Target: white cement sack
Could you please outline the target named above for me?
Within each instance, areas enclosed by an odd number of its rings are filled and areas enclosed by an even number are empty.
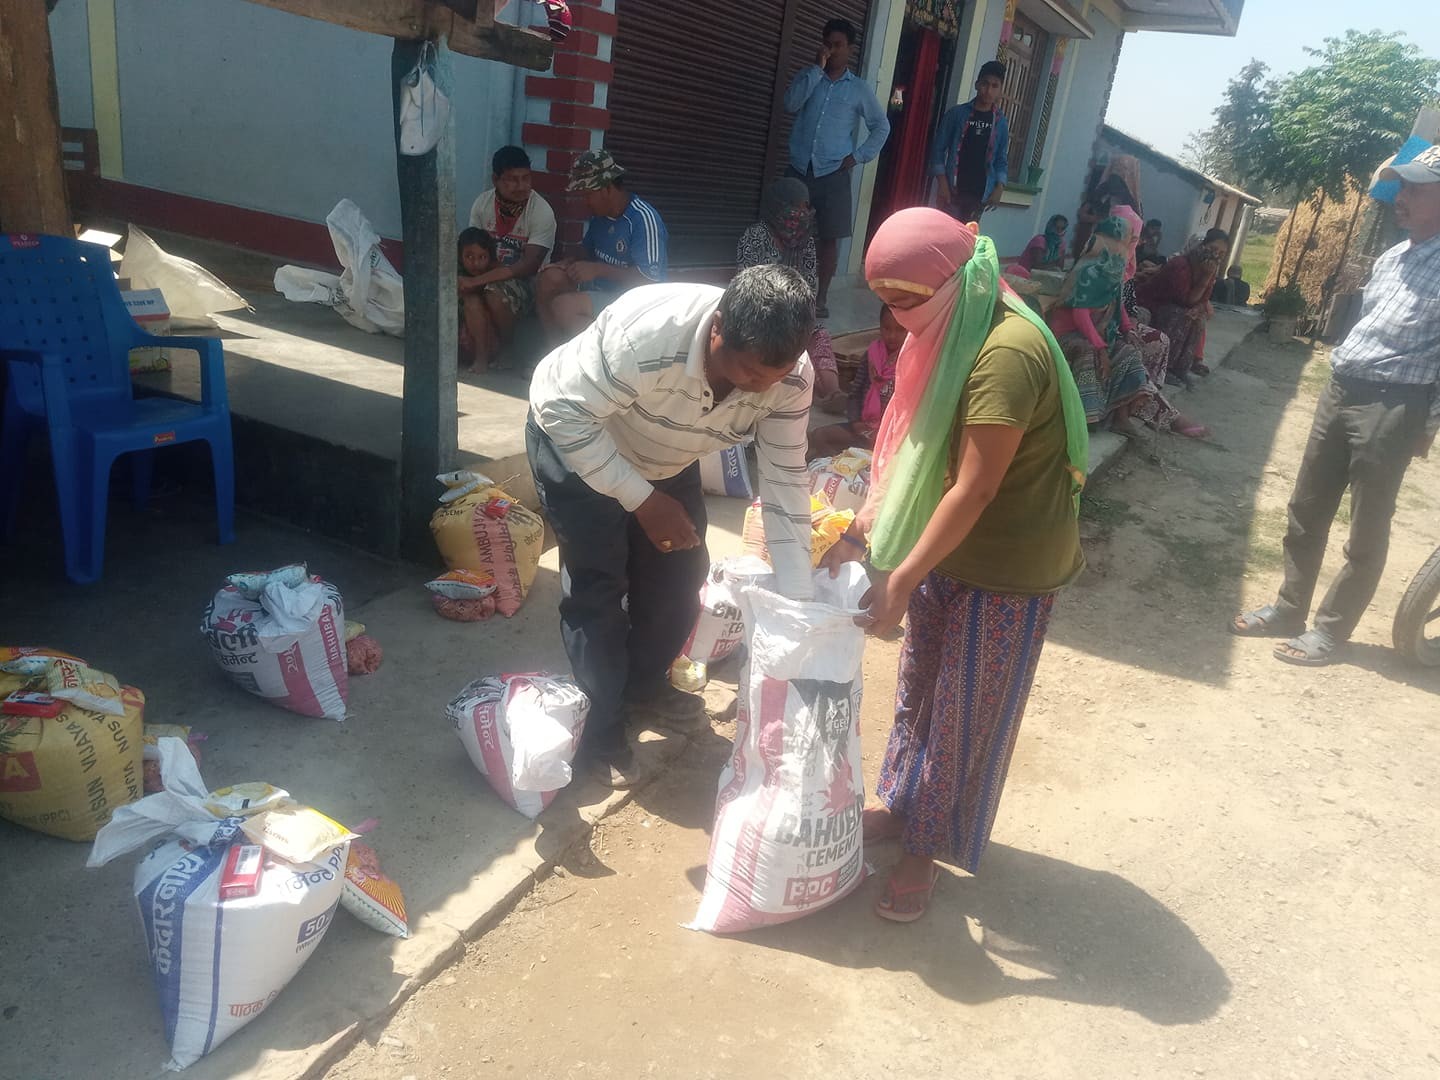
[[[858,886],[864,875],[861,817],[864,797],[858,722],[861,702],[864,632],[853,623],[869,581],[858,564],[850,563],[835,580],[826,569],[815,573],[815,602],[793,602],[773,592],[773,576],[739,587],[739,602],[745,621],[749,654],[741,673],[737,727],[732,757],[721,776],[705,888],[692,928],[726,934],[787,922],[835,902]]]
[[[740,584],[773,573],[767,564],[751,555],[713,562],[708,576],[700,591],[700,609],[696,625],[682,650],[681,656],[697,663],[714,664],[731,656],[743,642],[745,626],[738,602],[737,591]]]
[[[343,602],[337,589],[298,564],[268,572],[232,574],[204,613],[201,629],[208,639],[216,662],[242,689],[301,715],[345,720],[348,691],[348,666],[344,636]]]
[[[133,887],[160,1005],[164,1032],[173,1054],[168,1069],[183,1069],[211,1051],[268,1007],[316,949],[332,921],[342,888],[349,843],[334,847],[309,864],[293,865],[267,852],[255,894],[221,899],[220,888],[230,847],[250,843],[240,831],[243,817],[218,818],[205,806],[206,794],[188,747],[182,739],[159,739],[163,791],[120,809],[98,836],[87,865],[94,867],[156,839],[165,839],[138,864]]]
[[[488,676],[468,684],[447,707],[447,714],[471,760],[504,802],[532,819],[538,816],[573,778],[571,766],[589,710],[589,698],[571,681],[541,674]]]
[[[755,492],[751,479],[744,445],[736,445],[720,451],[716,451],[700,459],[702,490],[707,494],[754,500]]]

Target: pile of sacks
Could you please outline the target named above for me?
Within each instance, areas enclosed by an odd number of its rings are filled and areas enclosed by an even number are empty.
[[[811,493],[837,511],[849,510],[858,515],[863,507],[869,494],[873,456],[870,451],[856,446],[832,457],[817,459],[809,464]]]
[[[811,494],[811,544],[812,566],[817,566],[828,551],[845,534],[855,517],[855,510],[837,510],[819,496]],[[762,504],[758,499],[746,511],[741,533],[742,551],[770,565],[770,557],[764,536]]]
[[[436,477],[446,488],[429,526],[449,573],[428,585],[438,613],[463,622],[483,619],[496,612],[509,618],[519,610],[536,576],[544,538],[544,521],[483,474],[461,470]]]
[[[186,742],[163,736],[157,742],[162,791],[120,808],[97,834],[87,865],[96,868],[134,850],[149,848],[135,869],[133,892],[172,1055],[168,1068],[181,1070],[204,1056],[264,1011],[315,952],[342,904],[369,926],[397,936],[408,936],[403,900],[396,885],[381,872],[372,849],[359,847],[357,834],[267,783],[246,783],[208,791]]]

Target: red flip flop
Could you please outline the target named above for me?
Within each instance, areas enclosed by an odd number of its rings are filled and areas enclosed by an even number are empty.
[[[928,905],[940,874],[938,866],[932,866],[932,875],[928,884],[905,887],[896,887],[893,876],[887,882],[884,893],[876,905],[875,911],[878,916],[887,920],[902,923],[914,922],[923,916],[928,909]],[[918,906],[912,910],[899,910],[896,905],[906,897],[921,897]]]

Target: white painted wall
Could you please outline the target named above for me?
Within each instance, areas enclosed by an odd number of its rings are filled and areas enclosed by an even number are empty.
[[[63,127],[93,128],[94,116],[92,96],[87,8],[83,0],[66,0],[56,7],[49,17],[53,56],[57,79],[60,120]]]
[[[1217,191],[1213,201],[1207,204],[1203,196],[1209,186],[1138,154],[1145,218],[1160,218],[1164,225],[1163,249],[1168,255],[1179,251],[1191,236],[1229,222],[1236,204],[1241,201],[1238,196]],[[1123,145],[1102,138],[1101,146],[1113,154],[1129,152]]]
[[[1048,132],[1042,189],[1031,208],[1002,207],[984,214],[980,229],[994,239],[1001,257],[1017,256],[1053,213],[1063,213],[1073,222],[1078,208],[1086,172],[1102,119],[1106,92],[1110,82],[1116,44],[1124,31],[1093,9],[1085,15],[1095,32],[1093,40],[1073,40],[1068,49]],[[1000,20],[995,20],[992,39],[981,47],[981,56],[993,57],[998,49]],[[1012,179],[1023,172],[1024,162],[1012,161]],[[990,32],[990,19],[986,20],[986,31]]]
[[[128,0],[116,8],[125,182],[319,223],[343,196],[356,201],[382,235],[398,236],[401,229],[395,171],[390,80],[391,46],[388,40],[234,0]],[[489,157],[510,139],[515,73],[506,65],[455,55],[458,223],[466,220],[471,202],[490,182]],[[63,123],[87,127],[90,92],[83,0],[65,0],[52,16]]]

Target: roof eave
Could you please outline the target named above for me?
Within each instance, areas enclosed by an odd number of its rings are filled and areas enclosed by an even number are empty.
[[[1109,124],[1103,123],[1103,136],[1123,145],[1137,155],[1148,158],[1154,163],[1194,181],[1237,196],[1249,205],[1261,205],[1264,201],[1239,188],[1219,180],[1182,163],[1141,140]]]

